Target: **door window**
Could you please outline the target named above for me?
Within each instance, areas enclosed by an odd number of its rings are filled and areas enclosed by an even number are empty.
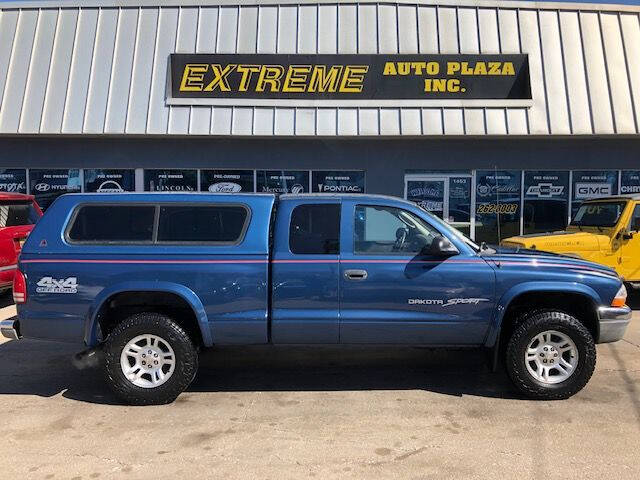
[[[339,240],[340,224],[340,204],[306,204],[295,207],[292,212],[289,234],[289,243],[291,252],[295,254],[338,255],[340,250]]]
[[[629,227],[629,231],[638,232],[640,231],[640,205],[636,205],[634,209],[634,211],[632,215]]]
[[[433,239],[439,232],[416,216],[409,212],[398,208],[357,205],[355,213],[354,236],[354,254],[369,254],[390,255],[397,254],[410,255],[418,254],[425,246],[430,245]]]

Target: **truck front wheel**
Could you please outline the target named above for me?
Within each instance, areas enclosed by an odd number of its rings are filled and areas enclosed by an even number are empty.
[[[593,373],[596,361],[596,353],[594,341],[588,329],[574,317],[563,312],[550,310],[544,310],[525,316],[517,324],[507,346],[506,357],[506,365],[509,376],[518,389],[528,396],[537,399],[551,400],[568,398],[578,392],[586,385]]]
[[[117,325],[107,338],[104,344],[105,360],[104,364],[107,381],[118,397],[127,403],[133,405],[154,405],[171,403],[187,388],[194,378],[197,371],[198,361],[197,351],[191,339],[184,329],[169,317],[161,314],[147,312],[132,315]]]

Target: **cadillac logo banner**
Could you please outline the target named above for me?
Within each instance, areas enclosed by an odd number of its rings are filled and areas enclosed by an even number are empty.
[[[333,105],[342,101],[349,103],[368,102],[378,104],[416,104],[427,101],[480,101],[523,102],[531,99],[528,56],[524,54],[504,55],[387,55],[381,54],[367,55],[233,54],[172,54],[170,58],[171,92],[168,104],[228,104],[291,103],[316,103],[327,100]]]

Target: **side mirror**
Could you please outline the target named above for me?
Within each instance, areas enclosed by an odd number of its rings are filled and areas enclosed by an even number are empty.
[[[633,238],[635,232],[634,231],[630,231],[626,230],[622,232],[622,237],[624,240],[628,240]]]
[[[458,250],[446,237],[440,236],[435,236],[430,245],[426,245],[420,252],[422,256],[447,257],[459,254]]]

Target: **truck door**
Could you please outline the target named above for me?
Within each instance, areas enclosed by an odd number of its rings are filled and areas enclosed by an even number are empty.
[[[447,258],[419,255],[420,250],[440,233],[435,227],[407,209],[344,200],[343,207],[340,290],[341,294],[340,341],[346,343],[462,345],[483,343],[495,306],[495,277],[493,269],[471,250]]]
[[[339,305],[340,211],[340,199],[320,199],[312,197],[304,200],[297,198],[281,200],[278,206],[274,232],[275,232],[272,260],[272,316],[271,339],[274,344],[287,344],[338,343],[339,333]]]
[[[626,280],[636,282],[640,280],[640,205],[636,203],[627,229],[622,231],[620,237],[613,243],[618,245],[618,263],[615,267],[618,273]]]

